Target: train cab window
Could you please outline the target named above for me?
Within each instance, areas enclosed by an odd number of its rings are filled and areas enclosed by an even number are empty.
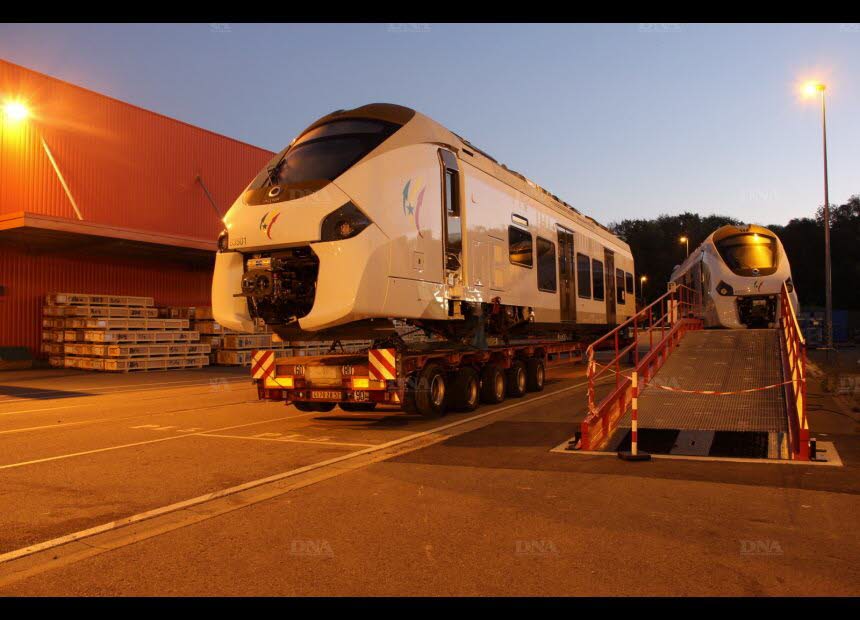
[[[592,278],[593,298],[596,300],[604,300],[604,267],[601,261],[594,259],[592,261]]]
[[[580,253],[577,253],[577,270],[578,296],[582,298],[589,299],[591,298],[591,262],[589,257]]]
[[[275,164],[261,173],[252,185],[256,188],[269,185],[300,184],[314,181],[323,182],[332,181],[373,150],[400,127],[396,124],[370,119],[351,119],[334,121],[321,125],[307,132],[285,151],[283,155]]]
[[[776,259],[777,249],[776,240],[771,236],[755,233],[742,233],[722,239],[716,242],[716,246],[723,260],[735,274],[745,276],[770,275],[776,271]]]
[[[538,237],[537,240],[537,273],[538,289],[542,291],[553,292],[557,292],[556,259],[556,253],[555,244],[548,240]]]
[[[626,303],[625,292],[624,274],[623,270],[616,268],[615,272],[616,292],[616,299],[617,303],[622,304]]]
[[[625,272],[625,289],[628,294],[634,294],[634,281],[633,274],[629,272]]]
[[[509,255],[511,263],[529,268],[533,267],[533,241],[531,233],[528,232],[514,226],[509,226]]]

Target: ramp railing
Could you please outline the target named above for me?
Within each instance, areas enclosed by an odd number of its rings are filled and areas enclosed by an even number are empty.
[[[787,406],[789,437],[792,458],[798,460],[810,460],[809,429],[806,413],[806,344],[786,285],[784,282],[780,295],[780,336],[784,377],[787,382],[785,386],[785,398]]]
[[[632,402],[632,389],[631,380],[627,373],[622,373],[622,358],[627,357],[624,368],[637,371],[641,389],[645,387],[687,331],[702,329],[702,307],[701,294],[685,285],[678,285],[594,342],[587,349],[588,403],[589,413],[581,425],[579,448],[585,450],[599,450],[613,433],[618,422]],[[596,402],[596,386],[603,377],[609,378],[613,373],[615,386],[600,402]],[[596,359],[597,350],[612,350],[612,357],[599,364]],[[647,335],[649,349],[640,355],[640,344]]]

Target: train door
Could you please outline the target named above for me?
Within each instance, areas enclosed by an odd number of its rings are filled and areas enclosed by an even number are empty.
[[[604,273],[606,297],[606,319],[608,325],[615,325],[617,320],[616,317],[616,302],[615,279],[615,275],[614,252],[604,248],[605,269]]]
[[[450,284],[456,284],[463,281],[462,267],[463,263],[460,188],[460,178],[458,164],[453,153],[444,149],[439,149],[442,177],[443,243],[443,256],[445,279]]]
[[[574,237],[572,232],[558,226],[559,273],[560,279],[559,285],[560,313],[561,320],[572,322],[576,320],[576,301],[575,268]]]

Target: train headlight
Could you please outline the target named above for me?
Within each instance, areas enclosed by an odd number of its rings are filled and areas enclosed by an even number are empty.
[[[786,278],[785,283],[788,293],[792,293],[793,291],[793,283],[791,278]]]
[[[352,203],[350,201],[324,218],[321,228],[321,241],[334,241],[346,239],[356,236],[368,226],[371,224],[371,220]]]
[[[720,281],[716,288],[718,293],[723,296],[728,296],[733,295],[733,287],[723,281]]]
[[[229,246],[228,231],[225,229],[220,233],[218,238],[217,245],[219,251],[227,251]]]

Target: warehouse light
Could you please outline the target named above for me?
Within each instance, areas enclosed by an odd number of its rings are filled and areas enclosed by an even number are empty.
[[[17,100],[7,100],[3,106],[3,113],[5,118],[14,122],[19,122],[24,120],[29,117],[30,111],[28,107],[24,102]]]

